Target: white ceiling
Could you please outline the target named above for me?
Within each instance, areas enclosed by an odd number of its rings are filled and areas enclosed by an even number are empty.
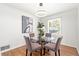
[[[75,7],[79,5],[78,3],[43,3],[43,6],[39,6],[39,3],[7,3],[7,5],[9,5],[22,10],[27,12],[33,15],[35,15],[36,14],[38,10],[45,10],[47,12],[46,16],[56,13],[64,11]]]

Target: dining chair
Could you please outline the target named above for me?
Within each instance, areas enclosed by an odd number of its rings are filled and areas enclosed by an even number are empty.
[[[51,33],[46,33],[45,37],[46,36],[47,37],[51,37]]]
[[[64,36],[62,36],[58,38],[56,42],[57,43],[49,43],[45,45],[45,49],[51,50],[55,52],[55,56],[57,56],[57,51],[59,56],[60,56],[60,44],[63,37]],[[45,56],[45,51],[44,54]]]
[[[38,41],[37,39],[36,41],[35,34],[33,33],[29,33],[30,40],[34,43]]]
[[[33,33],[29,33],[30,38],[34,37],[36,35]]]
[[[40,50],[40,52],[41,50],[40,55],[42,55],[42,50],[41,45],[40,45],[37,43],[32,43],[29,38],[29,37],[24,36],[27,47],[26,52],[26,56],[29,50],[30,56],[32,56],[32,52],[35,51]]]
[[[51,40],[51,33],[46,33],[45,36],[46,39],[44,39],[48,42],[52,41]]]

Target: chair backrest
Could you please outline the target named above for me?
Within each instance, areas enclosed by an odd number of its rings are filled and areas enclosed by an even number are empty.
[[[47,33],[46,32],[45,37],[51,37],[51,33]]]
[[[31,37],[34,37],[36,35],[33,33],[29,33],[30,38]]]
[[[26,42],[27,48],[29,51],[32,51],[31,41],[30,41],[29,37],[24,36]]]
[[[64,36],[62,36],[58,38],[55,46],[55,50],[58,50],[60,48],[60,44],[63,37]]]

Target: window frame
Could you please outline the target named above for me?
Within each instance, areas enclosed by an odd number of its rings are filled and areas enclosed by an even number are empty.
[[[62,32],[62,18],[60,17],[55,17],[57,18],[49,19],[47,23],[48,23],[48,33],[49,31],[49,21],[54,21],[58,19],[60,19],[60,31],[57,33],[61,34]]]

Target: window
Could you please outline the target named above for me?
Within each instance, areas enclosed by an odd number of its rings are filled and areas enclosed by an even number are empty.
[[[56,19],[48,20],[48,32],[51,33],[61,33],[61,18],[54,18]]]

